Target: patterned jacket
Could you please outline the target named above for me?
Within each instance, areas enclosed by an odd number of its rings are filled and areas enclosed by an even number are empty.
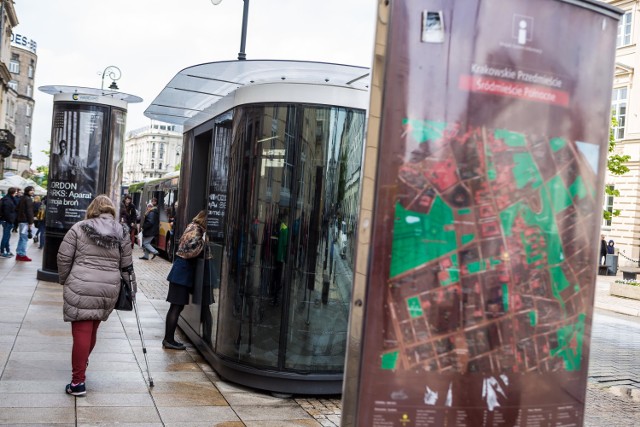
[[[191,222],[187,227],[180,239],[176,253],[180,258],[189,259],[197,257],[202,251],[204,247],[204,242],[203,238],[204,234],[204,228],[195,222]]]

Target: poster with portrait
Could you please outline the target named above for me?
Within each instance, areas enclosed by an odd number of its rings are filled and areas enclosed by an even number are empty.
[[[46,220],[47,227],[59,229],[68,229],[74,224],[84,218],[88,205],[97,194],[98,174],[100,167],[100,160],[101,148],[103,140],[106,108],[91,106],[66,106],[62,103],[54,106],[52,134],[52,151],[50,159],[47,210]]]
[[[120,206],[121,187],[123,174],[123,165],[124,141],[126,122],[126,111],[113,108],[111,110],[110,131],[109,135],[110,139],[107,163],[107,174],[106,179],[107,187],[105,192],[111,199],[116,207]]]

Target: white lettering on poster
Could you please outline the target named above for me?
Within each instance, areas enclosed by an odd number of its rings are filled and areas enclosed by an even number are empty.
[[[527,72],[522,70],[518,70],[508,67],[492,66],[485,64],[478,64],[474,63],[471,67],[471,73],[475,75],[489,76],[494,77],[511,80],[515,80],[530,83],[556,88],[563,88],[563,81],[555,76],[548,75],[535,72]]]

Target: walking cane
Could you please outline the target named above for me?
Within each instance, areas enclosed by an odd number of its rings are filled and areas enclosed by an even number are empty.
[[[144,339],[143,331],[141,326],[136,300],[137,299],[133,298],[133,306],[137,323],[139,335],[141,340],[143,354],[146,366],[149,387],[154,387],[154,383],[150,373],[149,365],[147,355],[147,351]],[[130,280],[132,284],[132,289],[134,288],[134,284],[136,284],[135,273],[131,267],[130,273]]]

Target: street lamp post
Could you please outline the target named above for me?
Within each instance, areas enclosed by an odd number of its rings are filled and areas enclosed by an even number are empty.
[[[108,89],[115,90],[119,89],[116,83],[116,80],[119,80],[121,76],[121,72],[119,68],[115,66],[111,65],[104,69],[102,73],[102,77],[101,90],[104,90],[104,80],[107,75],[112,81],[112,82]]]
[[[249,0],[243,0],[244,4],[243,12],[242,27],[241,38],[240,51],[238,54],[238,60],[246,60],[246,55],[245,51],[246,45],[246,40],[248,20]],[[211,0],[212,4],[216,5],[220,4],[223,0]]]

